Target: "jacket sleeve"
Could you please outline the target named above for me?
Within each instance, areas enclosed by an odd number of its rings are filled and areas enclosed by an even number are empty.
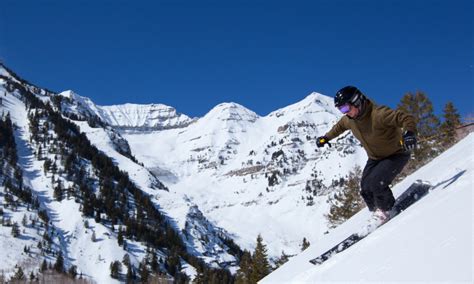
[[[331,140],[337,137],[347,130],[348,130],[348,128],[345,122],[346,117],[343,117],[332,127],[330,131],[325,134],[325,136],[327,136],[329,140]]]
[[[393,110],[387,107],[383,107],[381,114],[382,115],[384,124],[388,125],[389,126],[393,126],[402,128],[405,130],[410,131],[416,133],[417,129],[416,128],[416,123],[414,117],[400,110]]]

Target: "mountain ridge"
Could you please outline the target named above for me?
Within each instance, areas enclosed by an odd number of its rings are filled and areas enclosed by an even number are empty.
[[[183,264],[180,270],[162,270],[171,273],[184,273],[191,278],[196,277],[204,266],[197,258],[210,267],[219,267],[236,273],[240,248],[252,251],[257,235],[261,235],[269,244],[269,256],[274,260],[284,251],[293,255],[300,250],[299,244],[304,237],[311,241],[328,229],[324,215],[328,212],[328,198],[337,188],[334,182],[344,178],[354,165],[361,165],[366,159],[365,152],[350,134],[344,135],[333,148],[317,149],[314,139],[325,132],[342,115],[333,107],[331,98],[314,92],[296,103],[262,117],[241,105],[232,102],[218,104],[202,117],[193,119],[189,124],[178,124],[188,119],[171,121],[180,115],[171,107],[167,108],[160,104],[143,105],[131,104],[121,105],[128,110],[136,106],[134,121],[142,123],[124,127],[110,124],[110,113],[106,113],[90,99],[70,91],[52,93],[17,80],[1,75],[0,84],[6,95],[4,109],[9,111],[13,101],[19,109],[27,107],[28,111],[14,112],[14,118],[24,135],[18,138],[31,147],[32,162],[27,160],[22,164],[28,172],[36,195],[43,188],[49,188],[44,194],[52,201],[42,206],[54,216],[64,216],[69,198],[55,201],[58,197],[63,199],[63,187],[73,187],[77,201],[82,202],[85,190],[69,180],[71,176],[87,176],[90,181],[88,188],[99,193],[98,198],[111,191],[101,189],[106,185],[123,190],[128,179],[134,195],[154,205],[167,221],[163,226],[171,236],[181,238],[184,249],[180,257]],[[68,238],[54,245],[71,258],[66,265],[80,265],[80,270],[97,279],[109,279],[106,265],[123,253],[123,244],[117,247],[118,233],[102,221],[109,218],[103,211],[112,212],[110,207],[96,208],[101,204],[89,200],[80,206],[68,206],[77,225],[74,229],[64,222],[62,217],[51,224]],[[92,225],[100,240],[109,240],[107,247],[115,253],[103,252],[97,257],[97,251],[88,250],[87,260],[100,259],[96,266],[102,268],[100,273],[92,266],[73,260],[82,256],[91,230],[84,225],[85,219],[100,215]],[[133,264],[138,266],[146,255],[143,242],[129,240],[133,235],[129,225],[121,221],[122,228],[127,231],[127,244],[137,248]],[[158,111],[157,120],[163,122],[160,126],[144,124],[152,111],[152,105]],[[73,156],[67,144],[74,144],[75,150],[82,153],[86,148],[95,153],[78,158]],[[131,210],[135,205],[122,197],[118,201],[123,209]],[[166,248],[159,248],[155,254],[166,261],[170,256]],[[112,183],[102,180],[105,172],[117,179]],[[62,127],[72,124],[76,126],[71,132],[64,132]],[[296,226],[295,220],[306,220],[304,226]],[[84,142],[83,148],[75,144],[78,138]],[[116,178],[121,170],[127,177]],[[150,207],[147,214],[156,214]],[[79,210],[84,210],[88,213],[84,217]],[[108,109],[117,110],[120,106],[113,106]],[[73,168],[83,169],[73,174]],[[81,245],[76,241],[80,233]],[[35,168],[26,168],[31,162]],[[60,136],[68,141],[59,141]],[[170,274],[177,278],[181,274]],[[212,247],[212,253],[206,251]]]

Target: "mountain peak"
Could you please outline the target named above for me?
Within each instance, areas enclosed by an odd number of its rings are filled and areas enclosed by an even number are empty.
[[[277,117],[293,115],[299,116],[319,112],[327,112],[333,114],[339,115],[339,113],[336,109],[333,104],[333,98],[323,95],[319,93],[313,92],[302,100],[296,103],[280,109],[273,112],[268,115],[268,117]]]
[[[135,104],[127,103],[127,104],[107,106],[100,106],[102,119],[110,125],[127,128],[147,128],[166,129],[179,127],[188,125],[194,120],[183,114],[178,113],[175,108],[162,104]]]
[[[70,103],[66,106],[65,110],[72,113],[89,116],[94,116],[100,113],[99,109],[92,100],[87,97],[80,96],[72,90],[67,90],[58,94],[54,94],[54,96],[60,96],[69,99]]]
[[[216,106],[207,113],[203,118],[204,120],[210,119],[214,119],[224,121],[241,121],[254,122],[260,117],[256,113],[237,103],[231,102],[226,102],[220,104]]]

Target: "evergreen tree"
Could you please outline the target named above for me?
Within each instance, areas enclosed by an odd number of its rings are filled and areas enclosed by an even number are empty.
[[[73,265],[69,268],[68,273],[74,280],[76,278],[78,273],[77,272],[77,266],[75,265]]]
[[[335,194],[330,200],[331,205],[329,213],[327,216],[329,223],[332,228],[336,227],[344,222],[362,209],[366,205],[360,195],[359,190],[360,179],[362,174],[362,169],[357,165],[349,174],[348,178],[345,181],[342,191]]]
[[[24,272],[21,266],[17,266],[17,269],[12,279],[13,280],[19,281],[27,279],[26,278]]]
[[[276,268],[278,268],[287,262],[288,262],[290,256],[288,255],[283,251],[282,250],[282,254],[279,259],[275,262]],[[304,240],[306,240],[305,238]]]
[[[119,279],[122,269],[120,261],[112,261],[110,265],[110,273],[111,277],[115,279]]]
[[[50,159],[46,158],[44,164],[43,163],[44,174],[46,175],[50,170],[52,163],[52,161]]]
[[[415,119],[417,126],[418,135],[425,138],[430,137],[436,134],[438,130],[439,126],[439,119],[434,115],[434,111],[432,103],[430,99],[421,91],[418,91],[414,94],[409,92],[402,98],[400,103],[398,104],[398,108],[408,114],[412,115]]]
[[[60,181],[58,180],[56,187],[54,187],[54,197],[58,202],[62,201],[63,197],[63,191],[62,186]]]
[[[124,242],[123,231],[121,225],[118,230],[118,234],[117,239],[119,246],[122,246]]]
[[[144,258],[140,263],[139,266],[138,271],[141,281],[141,282],[145,283],[147,282],[150,275],[150,273],[147,266],[146,261]]]
[[[301,247],[302,251],[306,250],[310,245],[310,243],[304,236]]]
[[[54,265],[54,270],[60,273],[63,273],[64,271],[64,259],[61,251],[59,251],[57,259]]]
[[[460,116],[457,110],[454,106],[452,102],[448,102],[445,106],[443,110],[443,116],[444,120],[440,128],[442,134],[441,139],[442,146],[446,148],[452,145],[457,141],[456,132],[457,127],[461,126]]]
[[[130,264],[128,265],[127,266],[127,270],[126,279],[127,283],[133,282],[133,281],[135,278],[135,274],[133,266]]]
[[[257,244],[254,252],[252,257],[253,261],[252,265],[252,269],[250,277],[250,282],[255,283],[262,279],[271,272],[270,270],[270,266],[267,255],[267,250],[266,245],[263,244],[263,238],[258,234],[257,240]]]
[[[46,271],[48,269],[48,265],[46,260],[44,259],[41,265],[40,270],[42,272]]]
[[[425,163],[440,153],[438,132],[439,132],[440,123],[438,118],[434,115],[432,102],[429,99],[423,92],[418,91],[416,94],[407,93],[402,99],[397,108],[414,117],[417,127],[418,145],[414,152],[415,159],[411,159],[408,164],[404,169],[402,175],[399,179],[411,173]]]
[[[150,266],[152,271],[154,272],[158,272],[159,270],[159,265],[156,251],[157,250],[153,249],[151,259]]]
[[[129,254],[125,254],[122,260],[122,262],[127,268],[131,263]]]
[[[17,222],[14,222],[12,226],[11,233],[14,238],[15,236],[15,238],[20,236],[20,230],[19,226]]]
[[[195,284],[208,284],[210,281],[208,276],[207,273],[203,272],[198,272],[196,277],[194,279],[192,283]]]
[[[250,279],[252,270],[252,257],[249,251],[245,250],[242,255],[240,259],[240,265],[239,263],[240,268],[237,272],[236,277],[236,284],[245,284],[250,283]]]
[[[36,277],[33,271],[30,272],[30,277],[29,278],[30,282],[34,282],[36,278]]]

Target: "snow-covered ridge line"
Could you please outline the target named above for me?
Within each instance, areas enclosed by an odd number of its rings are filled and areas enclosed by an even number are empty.
[[[161,130],[166,129],[178,128],[187,126],[195,120],[183,114],[178,113],[175,108],[161,104],[132,104],[128,103],[123,105],[101,106],[97,106],[100,109],[99,114],[103,121],[112,126],[124,129],[131,129],[135,128]]]
[[[204,121],[217,119],[223,121],[244,121],[252,123],[262,118],[277,118],[286,115],[292,115],[296,116],[305,114],[310,115],[320,112],[325,112],[329,110],[333,114],[338,115],[337,110],[333,107],[332,98],[316,93],[312,93],[299,102],[284,108],[272,112],[266,116],[262,117],[257,114],[253,111],[235,102],[225,102],[217,105],[206,113],[203,117],[197,118],[191,118],[184,114],[178,113],[175,108],[162,104],[137,104],[129,103],[117,105],[103,106],[95,106],[97,115],[107,124],[119,129],[144,131],[149,130],[163,130],[177,128],[184,128],[199,120]]]
[[[20,84],[24,87],[28,89],[32,92],[36,94],[47,96],[50,96],[57,93],[47,89],[39,87],[23,79],[10,69],[1,62],[0,63],[0,77],[2,77],[6,78],[10,81]]]

